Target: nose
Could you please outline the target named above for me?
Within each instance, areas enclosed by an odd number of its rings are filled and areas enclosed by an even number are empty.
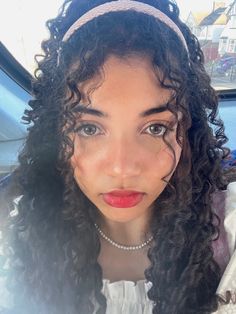
[[[120,179],[124,179],[138,176],[141,174],[142,166],[142,159],[140,149],[134,140],[130,139],[130,140],[124,137],[120,139],[114,140],[109,146],[108,156],[106,165],[108,174],[113,177],[119,177]]]

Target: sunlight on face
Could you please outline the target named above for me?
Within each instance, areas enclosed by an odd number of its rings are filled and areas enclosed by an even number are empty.
[[[182,151],[176,140],[176,129],[177,125],[174,115],[169,111],[157,112],[158,110],[147,111],[152,108],[160,108],[167,104],[171,95],[169,90],[161,88],[148,58],[135,56],[126,60],[110,55],[104,65],[105,81],[90,95],[91,103],[88,108],[97,110],[81,114],[83,115],[78,119],[74,140],[74,154],[71,160],[75,178],[80,188],[101,212],[103,217],[118,222],[127,222],[147,214],[153,203],[164,189],[166,185],[162,179],[169,173],[172,168],[174,160],[173,154],[163,140],[163,135],[166,131],[166,138],[173,148],[178,162]],[[108,205],[103,199],[103,194],[118,189],[133,190],[145,193],[143,199],[138,205],[128,208],[118,208]],[[93,79],[78,87],[81,91],[85,95],[94,82]],[[80,103],[86,105],[87,101],[85,96]]]

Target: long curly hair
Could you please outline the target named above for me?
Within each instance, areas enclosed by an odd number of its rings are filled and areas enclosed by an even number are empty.
[[[72,313],[92,314],[96,305],[98,314],[106,313],[106,299],[102,292],[102,269],[97,261],[101,244],[94,224],[98,210],[83,193],[75,182],[70,162],[73,151],[73,143],[70,136],[76,125],[74,110],[81,99],[78,83],[91,79],[96,74],[102,75],[102,66],[110,53],[123,58],[133,54],[150,56],[154,69],[160,69],[163,77],[158,77],[162,87],[173,90],[175,105],[168,108],[174,113],[182,112],[183,118],[177,129],[177,138],[182,147],[182,154],[176,170],[162,193],[155,202],[151,229],[155,242],[148,252],[150,266],[145,272],[145,278],[153,284],[148,293],[149,299],[154,301],[153,314],[206,314],[215,311],[223,300],[215,293],[222,274],[213,256],[212,242],[218,238],[219,230],[211,203],[213,193],[225,187],[220,162],[226,153],[223,147],[227,140],[222,121],[217,118],[218,99],[204,68],[204,57],[197,39],[180,19],[178,7],[169,0],[142,0],[167,14],[178,26],[187,42],[188,53],[176,34],[163,23],[148,15],[131,10],[123,12],[110,12],[87,23],[72,35],[68,41],[62,42],[63,35],[76,20],[91,8],[109,1],[97,0],[65,0],[57,17],[46,22],[51,36],[42,43],[43,55],[37,57],[38,66],[32,86],[33,98],[29,103],[32,109],[25,112],[24,119],[29,125],[29,133],[19,157],[19,167],[14,171],[11,184],[6,195],[8,212],[13,209],[12,204],[14,197],[23,195],[19,201],[16,215],[9,215],[2,225],[5,247],[11,271],[8,277],[8,288],[14,296],[14,302],[17,314],[29,313],[48,314]]]

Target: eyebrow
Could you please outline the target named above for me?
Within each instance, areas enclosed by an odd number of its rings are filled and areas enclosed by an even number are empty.
[[[73,112],[78,113],[76,112],[81,113],[88,114],[100,117],[108,117],[110,116],[106,113],[97,109],[96,109],[80,104],[81,105],[77,105],[73,110]],[[168,106],[168,102],[164,104],[160,105],[157,107],[150,108],[139,114],[139,115],[141,118],[149,116],[155,114],[164,112],[169,110],[167,106]]]

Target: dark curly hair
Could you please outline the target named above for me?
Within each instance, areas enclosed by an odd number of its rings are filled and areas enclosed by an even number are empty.
[[[162,87],[173,90],[175,105],[168,108],[176,115],[180,110],[184,116],[177,128],[177,139],[182,147],[182,154],[175,172],[162,193],[155,202],[151,230],[154,237],[154,245],[147,251],[151,265],[145,272],[145,278],[153,284],[147,295],[154,303],[153,313],[164,314],[205,314],[216,311],[222,301],[216,290],[222,274],[213,256],[212,242],[218,238],[219,232],[216,215],[211,207],[211,200],[214,192],[224,188],[226,184],[222,174],[220,163],[226,152],[223,146],[227,142],[222,121],[217,118],[218,98],[210,83],[210,79],[204,68],[204,58],[197,39],[180,19],[178,7],[169,0],[142,0],[162,11],[176,23],[184,35],[188,48],[188,54],[177,34],[160,21],[151,16],[131,10],[122,12],[111,12],[90,21],[73,34],[67,42],[62,42],[63,35],[74,22],[89,9],[109,1],[97,0],[66,0],[58,16],[46,23],[51,37],[42,43],[43,55],[37,57],[38,66],[32,86],[33,98],[29,103],[32,109],[25,112],[24,120],[30,124],[28,137],[19,157],[19,166],[14,172],[12,182],[5,196],[6,210],[10,212],[14,196],[23,195],[19,202],[17,216],[9,215],[1,226],[4,237],[5,253],[9,259],[11,272],[8,279],[8,288],[14,296],[15,314],[27,313],[52,314],[94,313],[94,299],[98,307],[96,313],[106,313],[106,300],[102,292],[102,269],[97,261],[100,250],[100,240],[94,225],[98,210],[82,192],[75,181],[70,163],[73,152],[73,143],[69,135],[75,128],[75,117],[74,110],[81,99],[78,83],[90,79],[96,74],[102,75],[102,67],[107,57],[112,54],[124,58],[130,55],[145,55],[151,58],[154,69],[160,69],[163,77],[158,77]]]

